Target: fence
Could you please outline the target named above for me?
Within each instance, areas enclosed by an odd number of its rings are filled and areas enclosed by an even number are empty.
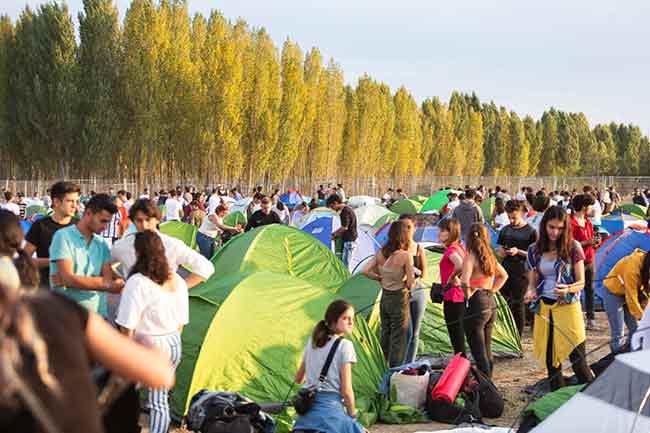
[[[199,189],[211,188],[219,184],[230,186],[238,186],[245,195],[257,185],[262,186],[264,191],[270,191],[276,188],[283,191],[289,188],[295,188],[310,196],[321,184],[342,183],[348,196],[357,195],[381,196],[388,187],[403,189],[406,194],[428,196],[438,189],[447,187],[462,188],[466,185],[475,186],[484,185],[489,188],[498,186],[510,192],[516,192],[526,185],[538,190],[543,187],[550,191],[580,189],[587,184],[601,189],[613,184],[622,195],[631,194],[634,188],[650,187],[650,177],[593,176],[571,177],[548,176],[542,177],[488,176],[431,176],[409,177],[374,177],[352,178],[342,176],[337,179],[333,178],[309,178],[293,177],[277,183],[262,179],[257,182],[241,182],[237,180],[215,179],[210,185],[194,179],[154,180],[138,185],[133,179],[67,179],[80,185],[83,193],[91,191],[106,192],[111,188],[116,191],[123,189],[139,195],[146,188],[150,191],[157,191],[180,185],[193,185]],[[47,188],[59,179],[33,179],[29,180],[1,179],[0,184],[4,189],[29,195],[35,193],[44,194]]]

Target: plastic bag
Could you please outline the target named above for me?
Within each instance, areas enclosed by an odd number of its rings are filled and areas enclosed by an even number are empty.
[[[419,409],[424,409],[426,406],[427,390],[429,382],[429,374],[428,372],[423,375],[407,375],[399,372],[392,375],[391,380],[391,386],[395,388],[396,394],[396,402],[400,405],[413,407]]]

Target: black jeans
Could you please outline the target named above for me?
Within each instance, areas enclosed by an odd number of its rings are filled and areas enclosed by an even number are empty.
[[[465,332],[471,352],[476,364],[477,369],[489,377],[491,377],[493,365],[491,347],[492,330],[496,319],[496,302],[493,295],[490,291],[481,289],[474,293],[469,300],[467,308],[465,312],[464,325]]]
[[[526,314],[526,307],[523,301],[528,285],[527,275],[524,272],[523,274],[509,273],[509,277],[500,291],[506,301],[507,301],[520,336],[522,335],[525,324]]]
[[[594,292],[593,283],[594,269],[593,262],[589,264],[585,264],[585,285],[584,289],[585,297],[585,309],[587,319],[591,320],[595,319],[594,308]]]
[[[408,344],[407,337],[410,319],[409,298],[409,291],[405,289],[393,291],[383,289],[381,294],[380,305],[381,337],[380,342],[384,356],[387,361],[390,368],[402,365],[404,361]]]
[[[465,339],[464,326],[465,304],[462,302],[457,302],[443,301],[443,311],[446,324],[450,340],[454,354],[460,353],[465,357]]]
[[[549,329],[546,354],[546,365],[552,392],[566,385],[565,384],[564,377],[561,371],[561,367],[555,367],[552,365],[553,351],[553,344],[554,332],[553,317],[551,312],[549,323]],[[569,356],[573,370],[580,384],[590,383],[594,378],[593,374],[586,361],[586,350],[584,342],[576,346]]]

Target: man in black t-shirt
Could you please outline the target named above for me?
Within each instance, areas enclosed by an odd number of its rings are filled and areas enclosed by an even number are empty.
[[[327,206],[333,210],[339,212],[341,223],[341,227],[332,233],[331,237],[333,241],[339,236],[343,242],[343,247],[342,260],[345,266],[349,267],[353,252],[355,248],[358,235],[357,230],[357,223],[356,216],[352,208],[343,204],[341,197],[337,194],[331,194],[327,200]]]
[[[272,203],[270,198],[264,197],[261,201],[261,209],[253,213],[248,220],[248,222],[245,231],[248,231],[257,227],[273,224],[282,224],[279,215],[275,212],[272,211]]]
[[[35,261],[40,271],[40,283],[42,287],[49,287],[49,248],[55,232],[70,225],[75,223],[73,217],[77,212],[79,204],[80,191],[80,187],[74,183],[62,181],[53,185],[50,191],[53,213],[51,216],[42,218],[33,223],[25,238],[26,241],[25,250],[31,257],[35,251],[37,257]]]
[[[502,264],[508,274],[508,279],[500,291],[503,296],[507,300],[520,335],[523,331],[525,320],[525,308],[523,300],[528,286],[527,272],[526,268],[527,250],[537,239],[537,231],[523,219],[523,207],[520,201],[511,200],[506,203],[505,208],[511,223],[499,231],[497,254],[503,258]]]

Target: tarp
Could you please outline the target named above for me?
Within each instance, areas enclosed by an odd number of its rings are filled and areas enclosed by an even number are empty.
[[[425,201],[421,208],[421,212],[434,211],[438,211],[444,207],[448,202],[447,194],[455,190],[445,189],[436,192]]]
[[[236,202],[229,207],[229,211],[230,213],[241,212],[245,215],[246,215],[248,206],[254,200],[250,197],[246,197],[248,198],[244,198],[241,200]]]
[[[610,214],[602,217],[602,227],[604,228],[611,234],[624,229],[633,225],[641,225],[645,226],[646,222],[642,219],[632,215],[624,213],[620,214]]]
[[[650,233],[647,229],[637,230],[629,228],[614,234],[606,239],[597,250],[594,265],[595,269],[594,276],[594,290],[597,295],[602,298],[605,289],[603,281],[619,260],[630,254],[637,248],[647,251],[650,250]]]
[[[400,215],[405,214],[415,214],[419,213],[422,206],[419,202],[412,200],[408,199],[404,199],[398,201],[391,206],[391,211],[392,211]]]
[[[25,219],[30,219],[34,217],[34,216],[38,214],[43,215],[47,215],[48,211],[48,208],[44,206],[38,205],[34,205],[30,206],[27,206],[25,212]]]
[[[196,243],[196,239],[197,227],[191,224],[187,224],[179,221],[167,221],[159,225],[160,232],[178,239],[182,241],[191,248],[198,251],[198,247]]]
[[[486,198],[480,203],[480,207],[482,211],[484,219],[484,221],[488,223],[491,222],[491,218],[494,211],[496,198],[494,197],[489,197],[487,198]]]
[[[355,209],[360,208],[366,206],[373,206],[378,205],[382,202],[379,198],[368,196],[352,196],[347,200],[347,205]]]

